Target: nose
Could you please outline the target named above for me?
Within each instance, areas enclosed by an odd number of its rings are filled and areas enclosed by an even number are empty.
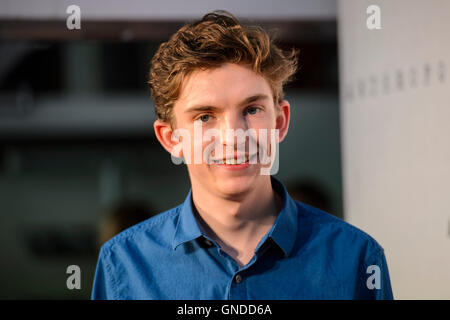
[[[236,131],[240,129],[245,132],[248,128],[248,124],[244,116],[239,112],[226,112],[220,124],[221,140],[224,146],[232,145],[236,148],[238,142],[237,141]]]

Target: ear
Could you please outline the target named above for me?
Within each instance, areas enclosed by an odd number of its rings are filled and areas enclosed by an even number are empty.
[[[158,119],[153,123],[155,134],[158,140],[164,148],[167,151],[177,157],[182,157],[183,153],[181,148],[174,148],[181,142],[177,140],[172,140],[173,130],[171,125],[169,122],[165,122]]]
[[[288,101],[284,100],[279,103],[279,109],[276,116],[276,127],[279,131],[279,138],[278,142],[279,142],[283,141],[288,131],[290,119],[290,105]]]

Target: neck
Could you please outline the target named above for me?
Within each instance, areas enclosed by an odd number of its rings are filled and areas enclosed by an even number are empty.
[[[272,188],[270,176],[266,176],[267,179],[259,182],[250,190],[244,194],[236,195],[232,197],[220,195],[214,193],[200,185],[192,185],[193,204],[196,210],[197,217],[206,234],[215,240],[221,247],[226,252],[236,260],[241,266],[246,264],[251,258],[256,247],[261,239],[272,226],[282,205],[282,199]]]

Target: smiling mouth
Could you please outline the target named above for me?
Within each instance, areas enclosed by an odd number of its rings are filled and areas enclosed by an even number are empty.
[[[247,155],[244,157],[242,158],[241,156],[239,159],[231,158],[227,158],[219,160],[211,159],[213,164],[219,164],[234,165],[238,165],[246,163],[249,163],[256,158],[257,154],[252,154],[254,155]],[[253,162],[256,163],[256,162],[257,161]]]

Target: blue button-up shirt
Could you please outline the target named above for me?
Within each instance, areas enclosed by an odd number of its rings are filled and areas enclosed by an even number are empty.
[[[92,292],[92,299],[256,299],[393,299],[388,269],[383,249],[372,237],[355,227],[325,212],[292,199],[279,181],[271,176],[272,188],[283,197],[283,205],[272,227],[260,241],[251,260],[243,268],[203,232],[194,213],[191,189],[183,204],[149,219],[122,232],[104,244],[100,250]]]

